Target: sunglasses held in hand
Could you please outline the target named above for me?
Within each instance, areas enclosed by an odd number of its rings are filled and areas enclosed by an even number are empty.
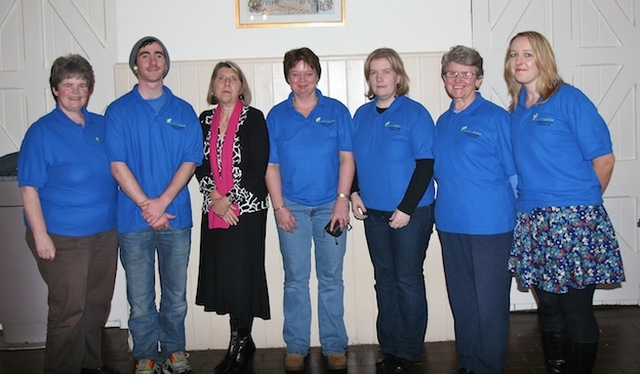
[[[335,237],[339,237],[342,233],[343,231],[337,221],[334,225],[333,230],[331,230],[331,221],[329,221],[329,223],[325,226],[324,230],[330,235]],[[351,230],[352,226],[348,223],[346,227],[348,231]]]

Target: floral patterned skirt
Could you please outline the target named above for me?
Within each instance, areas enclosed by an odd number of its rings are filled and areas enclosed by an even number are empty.
[[[528,213],[517,212],[517,219],[509,263],[509,270],[518,277],[519,284],[524,287],[536,287],[544,291],[557,294],[568,293],[568,287],[582,289],[589,285],[598,284],[616,284],[625,280],[623,265],[613,226],[603,205],[581,205],[565,207],[543,207],[537,208]]]

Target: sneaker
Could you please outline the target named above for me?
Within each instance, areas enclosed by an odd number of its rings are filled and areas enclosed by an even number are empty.
[[[163,363],[162,368],[162,373],[167,374],[183,374],[192,373],[191,367],[187,359],[188,358],[188,354],[182,351],[178,351],[171,354],[169,356]]]
[[[347,361],[346,357],[344,353],[332,353],[327,356],[327,366],[329,370],[335,371],[339,371],[346,370],[347,368]]]
[[[305,364],[304,360],[304,356],[303,356],[299,354],[286,354],[285,359],[285,370],[288,371],[302,371],[304,368]]]
[[[135,374],[161,374],[161,369],[159,365],[152,359],[142,359],[137,362],[135,370]]]

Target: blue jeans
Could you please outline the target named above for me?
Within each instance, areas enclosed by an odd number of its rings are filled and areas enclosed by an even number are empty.
[[[126,272],[127,298],[130,305],[129,329],[133,339],[133,358],[137,360],[146,359],[163,360],[171,353],[185,350],[185,328],[184,323],[187,311],[186,290],[187,270],[191,241],[191,228],[176,228],[170,227],[161,231],[155,231],[151,228],[119,235],[121,261]],[[155,273],[155,258],[157,252],[161,291],[160,309],[156,308]],[[162,355],[158,355],[158,343],[160,343]]]
[[[509,255],[513,239],[513,232],[491,235],[471,235],[451,233],[439,231],[439,236],[442,247],[443,259],[448,295],[455,323],[455,331],[458,360],[461,366],[477,374],[503,373],[506,361],[509,319],[511,274],[508,269]]]
[[[433,212],[432,205],[417,208],[412,215],[408,225],[400,229],[393,229],[388,225],[392,212],[367,209],[368,218],[364,220],[366,238],[374,270],[376,295],[378,308],[377,327],[377,336],[383,353],[390,354],[403,359],[415,362],[421,359],[427,323],[427,307],[426,290],[423,272],[423,265],[433,225]]]
[[[286,352],[306,356],[310,347],[311,307],[309,284],[311,269],[311,239],[314,243],[316,272],[318,280],[318,311],[319,333],[323,354],[344,353],[348,340],[343,318],[344,309],[343,259],[346,251],[346,229],[338,239],[324,232],[325,225],[329,222],[333,206],[333,202],[318,206],[305,206],[285,199],[285,204],[296,220],[297,228],[292,234],[278,228],[280,247],[283,258],[285,276],[284,285],[284,318],[283,337],[287,346]]]

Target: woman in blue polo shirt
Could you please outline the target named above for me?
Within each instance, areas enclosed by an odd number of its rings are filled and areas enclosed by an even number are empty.
[[[442,56],[441,73],[446,91],[452,99],[450,107],[437,121],[433,151],[435,159],[434,176],[438,185],[435,211],[436,225],[441,243],[448,295],[455,322],[456,349],[460,366],[458,373],[502,373],[506,362],[509,316],[509,298],[511,275],[507,268],[515,221],[514,194],[509,178],[515,181],[515,169],[509,135],[509,115],[505,110],[484,99],[478,91],[483,79],[483,59],[477,51],[464,46],[455,46]]]
[[[311,239],[314,243],[315,265],[318,281],[318,315],[320,342],[330,370],[343,370],[347,368],[345,352],[348,340],[343,318],[344,308],[343,260],[346,248],[346,229],[349,222],[349,194],[355,169],[351,147],[352,126],[350,112],[341,102],[323,95],[317,88],[321,73],[319,58],[308,47],[287,51],[283,61],[285,78],[292,91],[287,99],[272,108],[266,118],[270,142],[270,153],[266,176],[267,186],[275,214],[285,274],[284,287],[284,322],[283,335],[286,345],[285,370],[290,371],[301,371],[310,346],[311,304],[309,290],[311,267]],[[328,223],[331,229],[338,227],[343,230],[340,236],[334,237],[323,231]]]
[[[575,87],[564,83],[558,72],[553,50],[544,36],[534,30],[518,33],[511,39],[505,58],[504,76],[510,93],[511,135],[518,177],[517,221],[514,233],[514,242],[509,265],[523,287],[532,287],[537,296],[540,327],[545,357],[549,372],[590,373],[594,363],[600,331],[591,305],[596,284],[614,284],[624,281],[623,266],[614,230],[603,204],[602,196],[610,180],[614,164],[611,139],[607,125],[589,99]]]
[[[88,61],[80,55],[69,55],[57,58],[51,68],[50,85],[56,104],[55,109],[35,122],[26,133],[19,155],[18,180],[22,196],[27,227],[26,240],[36,260],[40,272],[48,287],[48,303],[49,307],[44,367],[44,373],[119,373],[114,369],[104,366],[101,356],[102,329],[109,315],[116,273],[118,240],[116,226],[117,185],[111,174],[104,144],[104,117],[87,111],[85,107],[94,86],[94,72]]]
[[[421,360],[427,323],[427,305],[423,266],[433,224],[432,206],[434,199],[432,142],[434,138],[434,125],[429,112],[419,103],[407,97],[409,82],[402,60],[395,50],[382,47],[369,54],[363,66],[369,89],[367,95],[371,101],[361,106],[354,115],[354,153],[357,171],[357,183],[351,196],[353,216],[364,220],[365,232],[375,277],[378,309],[377,336],[383,354],[376,364],[378,369],[392,368],[397,373],[405,372],[413,363]]]

